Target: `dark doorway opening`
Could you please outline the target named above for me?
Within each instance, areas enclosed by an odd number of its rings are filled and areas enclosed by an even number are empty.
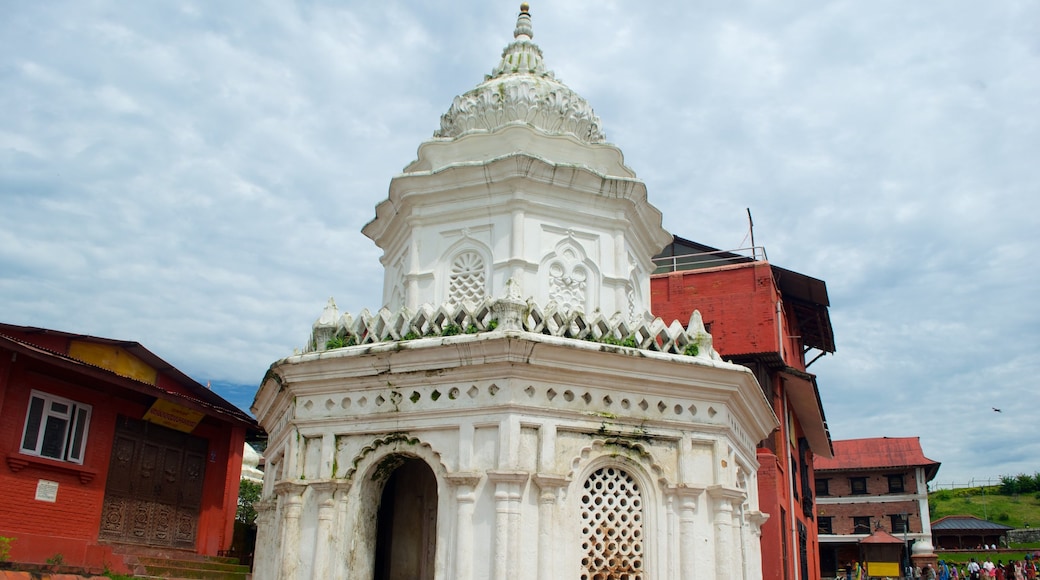
[[[388,458],[387,462],[399,463],[387,479],[381,497],[378,512],[374,580],[432,580],[434,576],[437,510],[437,485],[435,476],[427,464],[419,459],[396,456]]]

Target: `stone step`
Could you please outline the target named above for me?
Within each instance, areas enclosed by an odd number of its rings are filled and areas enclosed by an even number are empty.
[[[227,572],[241,574],[246,574],[250,572],[251,567],[230,562],[225,557],[219,560],[199,559],[190,559],[192,560],[149,557],[137,556],[138,563],[147,569],[156,568],[177,568],[197,570],[206,570],[218,572]]]

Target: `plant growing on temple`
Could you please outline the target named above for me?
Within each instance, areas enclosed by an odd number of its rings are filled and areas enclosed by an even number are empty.
[[[236,521],[240,522],[247,525],[254,525],[257,515],[254,503],[260,500],[262,489],[262,484],[246,480],[241,480],[239,488],[238,505],[236,513]]]

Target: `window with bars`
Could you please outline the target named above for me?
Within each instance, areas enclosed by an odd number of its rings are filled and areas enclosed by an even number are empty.
[[[887,476],[889,493],[904,493],[904,484],[903,477],[901,474]]]
[[[581,497],[582,555],[580,579],[585,580],[614,579],[643,580],[643,516],[641,492],[638,484],[630,474],[616,467],[604,467],[594,472],[586,479]]]
[[[893,533],[900,533],[909,532],[908,521],[908,517],[902,514],[890,515],[891,523],[891,528]]]
[[[867,481],[866,477],[851,477],[850,480],[851,495],[863,495],[867,494]]]
[[[833,516],[818,516],[818,534],[832,534]]]
[[[830,495],[829,490],[829,479],[817,478],[815,481],[815,486],[816,494],[818,497]]]
[[[82,464],[85,450],[91,411],[91,407],[65,398],[33,390],[27,411],[20,451],[25,454],[74,463]]]
[[[854,529],[853,533],[858,534],[870,534],[872,530],[871,529],[870,516],[862,516],[858,517],[853,517],[853,523]]]

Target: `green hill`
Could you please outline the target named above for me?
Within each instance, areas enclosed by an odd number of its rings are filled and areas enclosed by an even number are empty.
[[[951,515],[972,515],[983,519],[1017,528],[1029,527],[1040,527],[1040,492],[1034,492],[1006,495],[1002,494],[1001,486],[990,486],[936,491],[929,493],[929,506],[932,521]]]

